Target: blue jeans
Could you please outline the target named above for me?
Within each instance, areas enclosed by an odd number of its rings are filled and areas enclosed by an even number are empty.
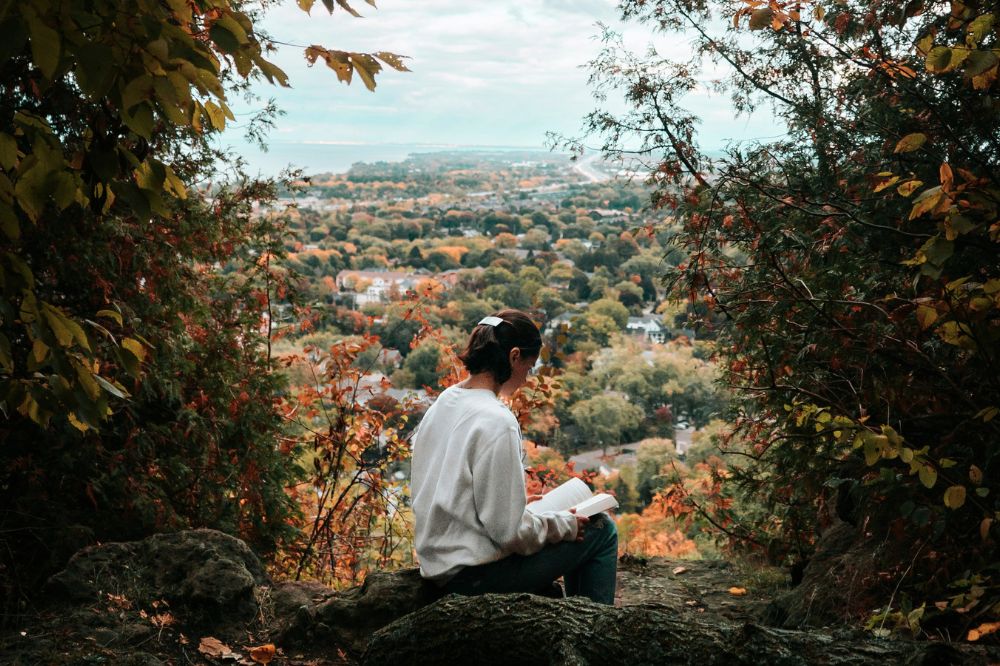
[[[464,568],[443,586],[444,592],[468,595],[491,593],[538,592],[562,576],[568,596],[585,596],[596,602],[610,605],[614,603],[617,563],[617,531],[613,520],[603,513],[592,517],[585,529],[583,542],[564,542],[549,545],[533,555],[525,556],[514,554],[490,563]]]

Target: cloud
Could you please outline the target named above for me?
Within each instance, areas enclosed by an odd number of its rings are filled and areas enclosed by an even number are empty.
[[[445,143],[489,145],[542,145],[547,130],[573,134],[595,103],[582,65],[599,53],[601,45],[595,38],[599,21],[624,30],[627,45],[641,51],[652,40],[663,57],[686,58],[690,50],[688,40],[652,36],[645,28],[618,24],[615,3],[610,0],[510,0],[489,3],[448,0],[381,0],[378,11],[359,1],[354,3],[365,18],[356,20],[339,8],[331,17],[318,1],[309,17],[290,1],[273,8],[263,22],[265,31],[283,44],[271,59],[286,71],[294,87],[280,90],[262,84],[256,90],[263,98],[274,97],[286,115],[279,120],[282,141]],[[357,81],[349,87],[337,82],[335,74],[320,63],[307,68],[301,48],[311,44],[362,52],[385,50],[409,56],[410,74],[384,70],[373,95]],[[692,111],[711,112],[714,125],[724,99],[693,95]]]

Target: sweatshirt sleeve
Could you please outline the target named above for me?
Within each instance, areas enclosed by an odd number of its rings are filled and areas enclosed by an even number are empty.
[[[505,554],[529,555],[541,550],[546,544],[575,539],[577,534],[576,517],[566,511],[537,516],[526,510],[526,496],[523,470],[520,457],[521,440],[516,426],[506,426],[490,438],[485,431],[472,461],[473,491],[477,514],[489,537],[500,546]]]

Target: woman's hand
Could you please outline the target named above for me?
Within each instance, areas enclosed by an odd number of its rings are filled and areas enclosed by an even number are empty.
[[[542,499],[544,495],[540,494],[529,494],[526,499],[526,503],[530,504],[531,503]]]
[[[589,522],[589,518],[585,516],[580,516],[576,515],[576,508],[570,508],[569,512],[574,515],[577,521],[577,535],[575,541],[579,542],[583,541],[584,537],[585,527]]]

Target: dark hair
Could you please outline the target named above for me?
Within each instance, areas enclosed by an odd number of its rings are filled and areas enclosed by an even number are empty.
[[[513,370],[509,358],[510,351],[515,348],[521,349],[523,354],[530,356],[540,352],[542,343],[541,335],[537,327],[528,315],[521,311],[507,308],[492,315],[501,319],[501,323],[495,326],[487,324],[478,324],[472,332],[465,348],[458,356],[470,373],[475,374],[486,371],[491,373],[501,385],[511,377]]]

